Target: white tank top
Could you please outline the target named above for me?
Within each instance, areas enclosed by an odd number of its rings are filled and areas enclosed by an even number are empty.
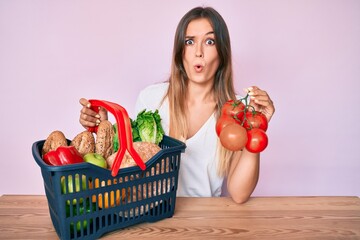
[[[199,130],[194,136],[186,140],[186,146],[185,153],[182,153],[181,158],[177,196],[182,197],[209,197],[220,196],[222,185],[224,178],[217,175],[217,166],[218,160],[216,155],[217,143],[217,137],[215,129],[216,121],[215,117],[213,114]],[[168,83],[159,83],[147,87],[141,91],[137,99],[135,110],[136,114],[145,109],[155,111],[157,108],[162,119],[162,125],[167,136],[169,133],[169,107],[166,99],[160,107],[161,101],[168,88]]]

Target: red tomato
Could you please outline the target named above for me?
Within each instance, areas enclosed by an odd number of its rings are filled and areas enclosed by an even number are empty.
[[[244,122],[243,127],[244,127],[248,130],[252,129],[253,128],[259,128],[265,131],[267,130],[268,126],[268,122],[266,117],[263,113],[256,111],[247,111],[245,117],[246,115],[246,119]]]
[[[216,132],[219,137],[220,135],[220,134],[223,128],[229,124],[232,123],[236,123],[240,124],[241,123],[237,121],[237,120],[232,117],[226,115],[222,115],[217,121],[216,126]]]
[[[228,100],[222,107],[221,112],[221,116],[233,116],[237,115],[237,114],[245,109],[245,105],[239,100],[233,101],[235,100]]]
[[[258,153],[262,151],[267,147],[268,143],[268,138],[264,130],[258,128],[254,128],[248,131],[247,132],[247,136],[248,140],[246,144],[246,149],[250,152],[254,153]]]
[[[243,121],[245,113],[243,109],[242,111],[241,111],[237,113],[235,118],[239,121],[240,125]]]
[[[223,147],[231,151],[237,151],[242,150],[245,146],[247,142],[248,139],[246,129],[240,125],[236,123],[230,123],[223,128],[219,136],[221,144],[223,145]]]

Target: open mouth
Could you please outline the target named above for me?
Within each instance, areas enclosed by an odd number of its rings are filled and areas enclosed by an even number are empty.
[[[201,72],[203,68],[203,66],[199,64],[196,64],[194,67],[196,72]]]

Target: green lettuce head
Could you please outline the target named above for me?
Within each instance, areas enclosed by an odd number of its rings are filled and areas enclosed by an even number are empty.
[[[156,144],[160,143],[163,137],[164,133],[164,131],[161,124],[161,118],[158,112],[158,110],[155,110],[155,112],[150,111],[146,111],[146,109],[142,110],[137,116],[136,120],[136,128],[140,137],[141,141],[147,142],[151,142]]]
[[[149,111],[145,109],[140,112],[135,120],[131,119],[132,135],[134,142],[140,142],[140,141],[153,143],[158,144],[162,141],[164,133],[161,123],[161,118],[157,109],[155,112]],[[115,134],[113,140],[113,148],[114,152],[117,152],[119,148],[118,127],[116,123],[113,126]]]

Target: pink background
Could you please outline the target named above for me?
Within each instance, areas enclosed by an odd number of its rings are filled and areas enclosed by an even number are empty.
[[[41,172],[31,154],[31,143],[44,138],[55,129],[62,130],[68,138],[72,138],[83,129],[78,122],[80,107],[77,100],[81,97],[103,99],[120,103],[133,115],[135,100],[140,89],[150,84],[166,80],[169,74],[173,36],[178,22],[185,12],[198,5],[214,6],[227,21],[231,36],[236,83],[239,94],[245,86],[256,85],[268,91],[277,107],[268,131],[270,142],[262,157],[260,180],[254,196],[310,195],[360,195],[360,129],[359,125],[360,111],[360,0],[315,0],[293,1],[283,0],[261,1],[226,1],[222,0],[204,1],[169,1],[165,0],[149,1],[51,1],[1,0],[0,5],[0,48],[1,114],[0,121],[2,128],[0,142],[1,153],[0,182],[0,194],[44,194]]]

